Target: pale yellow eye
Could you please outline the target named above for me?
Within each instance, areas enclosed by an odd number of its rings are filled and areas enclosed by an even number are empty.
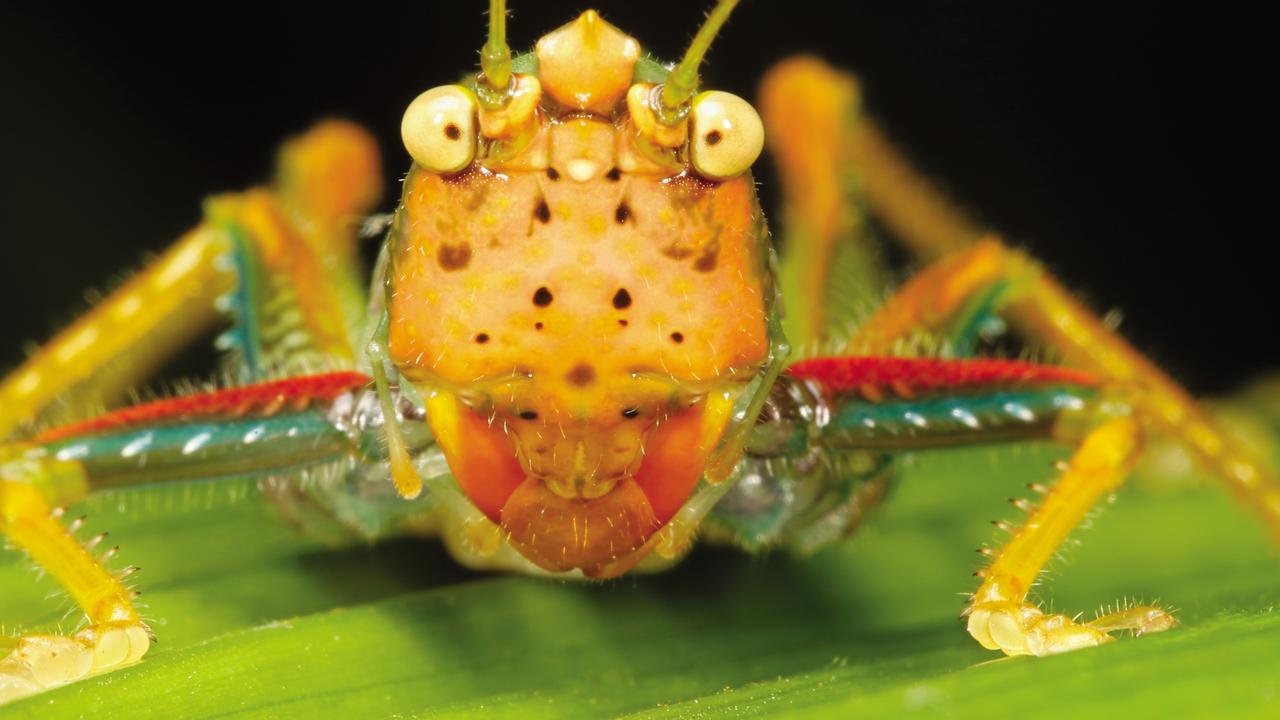
[[[427,170],[439,173],[453,173],[466,168],[473,160],[476,148],[476,126],[477,102],[473,94],[465,88],[457,85],[448,85],[434,88],[423,93],[413,100],[403,116],[401,129],[404,145],[415,161]]]
[[[747,101],[729,93],[718,91],[708,91],[700,94],[692,100],[691,116],[690,158],[695,169],[700,174],[711,179],[727,179],[738,175],[749,169],[763,149],[764,129],[759,115]]]

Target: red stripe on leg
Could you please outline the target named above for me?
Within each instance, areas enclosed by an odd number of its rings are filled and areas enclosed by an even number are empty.
[[[1093,375],[1076,369],[1017,361],[992,359],[972,359],[952,360],[929,358],[857,357],[827,357],[798,361],[785,371],[793,378],[816,381],[829,393],[864,391],[869,388],[902,395],[902,390],[924,391],[960,387],[1062,383],[1091,386],[1099,383]]]
[[[371,379],[357,372],[337,372],[328,374],[299,377],[178,397],[125,408],[87,420],[51,429],[39,435],[35,441],[45,443],[76,435],[99,433],[150,422],[207,417],[223,417],[255,414],[270,415],[287,406],[301,407],[317,401],[329,401],[350,390],[370,384]]]

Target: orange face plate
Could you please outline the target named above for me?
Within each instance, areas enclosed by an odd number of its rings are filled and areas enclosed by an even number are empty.
[[[640,551],[650,536],[687,500],[728,417],[706,418],[707,397],[739,391],[755,378],[767,355],[770,284],[765,232],[750,174],[714,183],[697,177],[674,155],[656,157],[636,134],[626,113],[625,93],[636,56],[633,42],[592,14],[538,47],[544,94],[535,125],[517,153],[508,145],[482,146],[473,166],[451,176],[414,168],[405,182],[403,200],[393,228],[388,300],[390,353],[401,373],[429,396],[454,398],[428,405],[429,417],[459,485],[481,510],[505,529],[512,545],[541,568],[603,573]],[[557,55],[594,46],[613,63],[599,79],[582,75],[582,60]]]

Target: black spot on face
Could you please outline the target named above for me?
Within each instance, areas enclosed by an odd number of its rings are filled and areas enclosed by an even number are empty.
[[[615,221],[619,224],[624,224],[631,218],[632,213],[628,205],[625,202],[618,205],[615,211]]]
[[[444,131],[445,135],[450,141],[455,141],[461,138],[461,129],[456,124],[450,123],[445,126]]]
[[[547,167],[546,174],[549,180],[554,181],[559,181],[560,175],[556,169],[551,167]]]
[[[541,200],[536,207],[534,213],[537,220],[544,224],[549,222],[551,218],[550,210],[545,200]]]
[[[553,300],[553,295],[547,287],[543,286],[537,289],[533,296],[532,301],[536,306],[543,307],[549,306]]]
[[[685,339],[682,333],[677,331],[670,334],[670,339],[674,342],[678,344],[683,343],[684,339]]]
[[[668,258],[679,261],[684,260],[690,257],[694,254],[695,250],[685,245],[680,244],[678,240],[673,242],[662,248],[661,253]]]
[[[569,384],[580,387],[588,385],[595,381],[596,373],[594,369],[591,365],[584,363],[578,363],[566,373],[565,378]]]
[[[712,130],[705,135],[705,140],[708,145],[713,146],[719,144],[723,138],[719,130]]]
[[[606,179],[612,182],[617,182],[621,177],[621,173],[620,168],[614,167],[605,174]]]
[[[623,418],[629,419],[633,419],[639,417],[639,410],[636,408],[628,408],[623,410],[621,414]]]
[[[627,327],[629,323],[628,322],[627,320],[623,319],[618,319],[618,324],[623,327]]]
[[[535,330],[540,331],[543,329],[544,325],[542,322],[536,322],[534,328],[535,326]]]
[[[519,417],[524,420],[536,420],[538,417],[538,412],[531,410],[524,410],[519,413]]]
[[[490,336],[486,333],[481,332],[475,336],[475,342],[479,344],[484,344],[489,342]]]
[[[694,263],[694,269],[699,272],[706,273],[710,272],[716,268],[720,249],[719,239],[717,237],[705,246]]]
[[[621,288],[614,294],[612,301],[613,307],[620,310],[630,307],[632,302],[630,294],[625,288]]]
[[[437,263],[442,270],[449,272],[465,269],[468,265],[471,258],[472,252],[468,243],[464,242],[458,245],[442,244],[437,251]]]

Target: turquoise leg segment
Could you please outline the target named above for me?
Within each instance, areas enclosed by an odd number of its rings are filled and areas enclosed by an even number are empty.
[[[1017,386],[958,387],[915,397],[889,397],[874,403],[854,391],[827,398],[814,383],[784,375],[775,385],[753,433],[745,457],[736,470],[733,487],[711,513],[706,526],[708,537],[753,550],[780,545],[807,552],[846,536],[892,487],[896,466],[892,459],[903,451],[1053,438],[1054,426],[1064,413],[1084,411],[1096,400],[1097,389],[1067,383]]]
[[[46,445],[47,451],[60,460],[74,460],[83,467],[95,487],[185,479],[268,474],[290,468],[338,460],[354,454],[357,449],[352,438],[320,411],[281,414],[269,417],[216,422],[153,426],[106,434],[65,439]]]
[[[232,260],[237,278],[236,288],[221,300],[223,310],[232,317],[232,326],[217,339],[217,348],[230,353],[239,363],[240,382],[249,383],[264,379],[265,371],[261,341],[259,309],[261,305],[263,271],[251,241],[241,229],[228,222],[223,228],[233,240]]]
[[[879,403],[851,400],[837,405],[832,412],[830,422],[819,429],[820,444],[829,447],[847,449],[907,449],[982,444],[1049,437],[1054,423],[1063,412],[1081,410],[1097,391],[1077,385],[989,391],[912,399],[890,399]]]

